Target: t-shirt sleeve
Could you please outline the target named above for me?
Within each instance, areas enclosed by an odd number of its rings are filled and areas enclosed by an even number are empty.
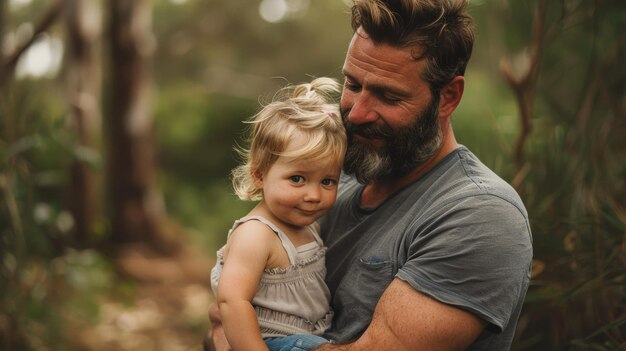
[[[494,331],[501,332],[507,324],[527,286],[530,276],[530,265],[532,257],[531,235],[526,214],[510,203],[498,197],[490,195],[482,195],[469,197],[449,203],[429,214],[427,220],[417,218],[413,236],[406,238],[407,262],[398,270],[397,277],[407,282],[417,290],[447,304],[469,311],[489,323]]]

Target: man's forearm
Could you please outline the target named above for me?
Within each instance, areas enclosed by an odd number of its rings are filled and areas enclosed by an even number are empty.
[[[338,351],[343,351],[356,350],[349,345],[351,344],[341,345],[327,344],[323,344],[313,350],[314,351],[332,351],[330,350]]]

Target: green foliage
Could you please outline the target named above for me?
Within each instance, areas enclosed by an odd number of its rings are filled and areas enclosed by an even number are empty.
[[[466,86],[463,100],[454,114],[453,121],[456,136],[460,142],[469,148],[480,157],[481,161],[491,168],[496,173],[506,177],[512,173],[509,157],[517,132],[517,125],[516,108],[511,92],[504,86],[504,82],[492,79],[485,72],[478,70],[470,70],[466,75]]]
[[[57,225],[58,217],[62,212],[61,203],[55,198],[56,190],[64,185],[66,178],[65,170],[72,158],[70,136],[64,129],[61,109],[55,102],[55,98],[46,95],[28,96],[24,89],[28,89],[27,84],[16,84],[9,95],[3,97],[0,113],[2,142],[0,144],[0,173],[2,196],[0,217],[3,232],[2,252],[16,252],[21,256],[26,254],[26,250],[33,254],[49,254],[52,244],[48,235],[55,236],[63,235],[63,229]],[[40,110],[48,108],[49,114],[40,114]]]
[[[193,240],[199,241],[209,252],[213,252],[221,243],[233,219],[243,214],[250,206],[238,200],[231,190],[228,178],[230,171],[238,162],[233,147],[244,143],[242,131],[244,126],[242,122],[254,113],[258,107],[256,101],[218,94],[208,94],[196,85],[179,85],[160,91],[161,99],[156,111],[156,124],[159,137],[158,143],[160,160],[165,170],[161,176],[161,181],[169,213],[196,234]]]
[[[571,2],[553,3],[548,8],[548,24],[540,77],[536,90],[534,127],[532,135],[526,146],[526,174],[521,191],[532,219],[536,264],[535,277],[529,291],[519,330],[517,349],[584,350],[616,350],[625,348],[626,338],[623,327],[626,317],[626,236],[626,209],[623,202],[626,197],[626,166],[622,160],[626,159],[624,108],[618,101],[624,101],[626,77],[621,66],[626,58],[623,31],[617,29],[624,24],[624,2],[607,1],[603,2]],[[514,33],[517,28],[510,26],[506,30]]]
[[[66,208],[63,195],[67,186],[69,165],[77,159],[89,161],[95,169],[99,167],[97,154],[77,147],[73,130],[67,128],[63,98],[57,95],[53,81],[23,81],[14,82],[8,92],[0,97],[0,297],[0,348],[8,350],[67,349],[71,335],[66,335],[66,326],[72,323],[96,322],[98,317],[97,297],[111,282],[111,269],[101,255],[91,251],[78,252],[67,248],[72,242],[73,218]]]
[[[77,251],[69,249],[64,254],[48,260],[40,254],[19,260],[11,253],[4,252],[1,272],[2,280],[0,287],[0,346],[7,350],[71,349],[75,342],[69,333],[78,328],[99,323],[100,305],[99,298],[105,294],[112,294],[113,271],[108,262],[101,254],[90,250]]]

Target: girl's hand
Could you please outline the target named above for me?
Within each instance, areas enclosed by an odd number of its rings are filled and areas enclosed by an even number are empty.
[[[204,339],[203,344],[203,351],[231,351],[232,349],[229,344],[224,332],[218,306],[217,304],[211,304],[208,312],[211,325],[210,329]]]

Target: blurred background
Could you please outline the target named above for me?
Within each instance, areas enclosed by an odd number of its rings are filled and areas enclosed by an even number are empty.
[[[0,0],[0,350],[197,350],[209,325],[206,311],[213,298],[207,285],[216,252],[233,220],[245,214],[252,204],[239,201],[232,193],[227,174],[238,161],[233,146],[243,143],[243,122],[281,86],[325,75],[341,79],[341,67],[351,33],[348,0],[214,0]],[[518,190],[529,211],[534,239],[533,277],[512,350],[626,350],[626,3],[622,0],[562,0],[558,1],[472,0],[469,8],[476,21],[477,41],[467,74],[465,96],[453,119],[457,139]]]

